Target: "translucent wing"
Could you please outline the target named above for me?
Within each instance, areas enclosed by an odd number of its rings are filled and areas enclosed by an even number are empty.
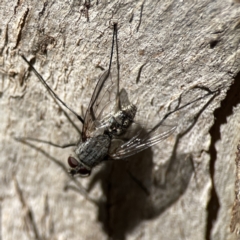
[[[175,101],[173,101],[168,112],[164,116],[151,130],[146,130],[146,131],[142,128],[132,137],[124,143],[117,147],[109,154],[110,158],[118,160],[128,157],[146,149],[162,141],[170,136],[174,132],[178,125],[185,116],[185,115],[191,111],[192,118],[194,118],[204,105],[201,102],[208,96],[212,95],[212,98],[208,101],[212,101],[218,91],[213,92],[204,88],[195,87],[185,92]],[[203,101],[205,105],[207,101]]]
[[[175,126],[170,128],[170,129],[159,134],[155,131],[151,131],[146,134],[143,130],[140,130],[138,134],[125,143],[115,150],[115,153],[111,154],[110,157],[117,160],[125,158],[135,154],[148,148],[162,141],[167,138],[175,131],[176,127],[177,126]]]
[[[83,131],[83,135],[82,137],[84,141],[87,137],[90,137],[90,134],[100,125],[101,121],[102,118],[110,114],[113,110],[115,106],[116,98],[116,96],[118,93],[116,85],[112,79],[112,76],[109,70],[108,70],[101,76],[98,82],[93,94],[88,108],[84,119]]]
[[[84,119],[82,139],[83,141],[87,138],[91,136],[91,134],[97,128],[102,125],[102,120],[103,118],[107,119],[110,115],[115,113],[117,109],[117,101],[119,97],[119,75],[117,74],[113,75],[111,71],[114,43],[114,38],[116,38],[116,50],[117,48],[117,27],[118,26],[114,25],[114,29],[112,43],[112,48],[110,60],[109,69],[105,71],[98,81],[93,94],[88,108]],[[118,52],[117,50],[117,69],[119,73]]]

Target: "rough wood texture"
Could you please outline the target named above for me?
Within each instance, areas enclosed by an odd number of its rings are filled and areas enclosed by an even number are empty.
[[[235,154],[239,140],[240,99],[239,50],[240,28],[240,4],[229,0],[179,1],[33,1],[28,0],[10,1],[3,0],[0,4],[1,25],[0,30],[0,56],[1,84],[0,95],[1,135],[0,150],[1,226],[0,231],[2,239],[165,239],[225,240],[238,239],[230,230],[231,210],[234,199],[235,165]],[[78,134],[28,67],[18,55],[19,50],[27,56],[60,97],[80,114],[85,112],[96,82],[99,77],[108,66],[111,44],[111,22],[117,22],[119,29],[119,45],[121,69],[121,84],[128,90],[129,95],[149,121],[157,121],[170,101],[192,86],[199,85],[214,89],[221,87],[221,93],[207,104],[208,99],[200,103],[198,109],[199,115],[195,122],[185,121],[190,115],[191,110],[179,119],[179,129],[173,136],[157,146],[135,156],[128,161],[110,162],[96,169],[91,177],[73,182],[66,173],[66,161],[71,151],[57,149],[47,145],[31,142],[34,148],[15,141],[14,137],[33,137],[59,143],[69,143],[79,138]],[[87,196],[79,191],[79,182],[90,192]]]

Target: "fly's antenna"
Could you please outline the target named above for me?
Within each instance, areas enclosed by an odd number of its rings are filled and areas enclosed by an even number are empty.
[[[84,123],[84,122],[83,118],[79,115],[73,110],[64,103],[58,96],[50,87],[43,78],[34,67],[26,58],[23,54],[20,54],[20,55],[22,58],[29,66],[33,71],[40,81],[52,96],[52,97],[56,99],[65,107],[69,110],[79,119],[82,124]]]

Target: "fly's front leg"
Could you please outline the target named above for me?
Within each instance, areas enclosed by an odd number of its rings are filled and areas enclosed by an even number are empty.
[[[23,138],[15,137],[14,139],[17,141],[22,142],[31,141],[43,143],[56,147],[61,148],[66,148],[70,147],[75,146],[77,145],[75,141],[75,143],[64,144],[62,145],[54,143],[53,142],[39,139],[37,139],[29,137]]]

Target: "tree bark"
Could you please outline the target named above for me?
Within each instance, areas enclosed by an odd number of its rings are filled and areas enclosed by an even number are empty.
[[[1,239],[191,239],[200,240],[238,239],[238,236],[230,231],[231,211],[234,200],[235,164],[235,154],[239,140],[240,97],[239,52],[240,24],[239,20],[240,4],[232,1],[79,1],[4,1],[0,3],[1,22],[0,33],[1,91],[0,89],[1,139],[0,179],[1,185]],[[138,107],[139,117],[146,121],[149,125],[157,123],[172,101],[193,87],[200,86],[213,91],[219,89],[219,94],[202,99],[178,116],[177,129],[173,135],[161,143],[124,161],[109,161],[94,169],[92,175],[88,178],[73,180],[67,173],[67,159],[72,149],[59,149],[45,144],[29,141],[28,144],[17,141],[15,137],[31,137],[61,144],[79,141],[80,136],[61,110],[18,53],[24,54],[63,101],[83,117],[98,79],[108,67],[111,49],[113,23],[118,23],[118,36],[120,71],[120,85],[126,89],[130,98]],[[203,88],[197,95],[187,95],[187,99],[195,99],[205,93]],[[81,124],[76,118],[74,122],[81,128]]]

